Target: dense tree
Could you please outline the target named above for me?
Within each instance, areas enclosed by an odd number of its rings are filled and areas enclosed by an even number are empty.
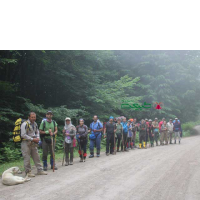
[[[200,97],[199,81],[200,51],[0,51],[0,90],[1,94],[0,105],[0,123],[1,127],[0,134],[1,147],[3,142],[9,141],[15,120],[20,117],[26,118],[29,111],[35,111],[38,115],[37,120],[38,124],[44,116],[47,109],[52,109],[55,113],[55,118],[58,123],[63,126],[63,121],[66,116],[71,116],[75,125],[79,117],[85,117],[87,125],[91,121],[92,115],[97,114],[102,121],[106,121],[110,115],[116,116],[123,115],[128,117],[147,118],[161,117],[172,118],[176,116],[180,118],[182,122],[197,120],[199,115]],[[163,110],[157,110],[153,108],[144,110],[121,109],[122,100],[133,101],[142,105],[145,102],[152,104],[156,102],[164,102]]]

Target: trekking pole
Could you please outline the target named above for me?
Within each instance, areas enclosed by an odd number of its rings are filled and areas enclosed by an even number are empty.
[[[115,131],[114,133],[114,153],[116,156],[116,146],[115,135]]]
[[[64,144],[64,152],[63,156],[62,167],[64,165],[65,153],[65,140],[63,146]]]
[[[151,147],[151,145],[150,134],[149,135],[149,147]]]
[[[52,135],[51,137],[51,142],[52,148],[53,162],[53,171],[54,173],[55,160],[54,147],[54,140]]]

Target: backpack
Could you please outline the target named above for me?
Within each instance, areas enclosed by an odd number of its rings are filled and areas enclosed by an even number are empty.
[[[13,132],[13,141],[16,143],[18,143],[22,141],[21,134],[21,126],[23,122],[26,122],[27,126],[26,124],[26,127],[28,131],[30,127],[30,125],[27,121],[27,120],[20,118],[15,121],[15,126]]]

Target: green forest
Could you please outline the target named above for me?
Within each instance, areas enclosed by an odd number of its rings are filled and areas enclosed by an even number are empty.
[[[19,145],[15,146],[12,140],[12,133],[14,126],[14,122],[19,118],[27,119],[29,111],[36,112],[38,125],[45,116],[46,110],[51,110],[54,114],[54,119],[58,124],[58,141],[56,146],[57,150],[62,150],[62,136],[61,131],[64,125],[65,117],[70,117],[74,125],[77,125],[79,118],[85,118],[85,124],[89,126],[92,121],[93,116],[97,115],[101,121],[108,121],[109,116],[125,116],[129,118],[135,117],[139,120],[146,118],[151,119],[164,117],[168,120],[172,118],[178,117],[182,123],[195,122],[199,120],[200,93],[200,79],[199,75],[200,69],[200,51],[121,51],[48,51],[35,50],[17,51],[19,50],[5,51],[0,51],[0,91],[1,95],[0,102],[0,163],[11,161],[21,157]],[[120,105],[124,102],[134,102],[141,106],[145,102],[153,105],[150,109],[137,110],[131,109],[122,109]],[[153,107],[154,102],[163,102],[162,109],[158,110]]]

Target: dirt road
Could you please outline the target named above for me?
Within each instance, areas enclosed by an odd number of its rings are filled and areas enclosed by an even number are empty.
[[[87,159],[86,163],[81,163],[76,159],[73,166],[62,167],[59,162],[59,168],[57,172],[47,171],[50,173],[46,176],[37,176],[27,183],[15,186],[5,186],[0,183],[0,200],[4,199],[13,200],[13,199],[24,200],[40,199],[47,200],[62,200],[81,199],[94,200],[123,199],[138,200],[142,199],[153,200],[153,199],[160,200],[185,200],[200,200],[200,135],[188,138],[184,138],[181,144],[155,147],[153,148],[132,150],[128,152],[118,153],[115,155],[106,156],[102,153],[100,158]]]

